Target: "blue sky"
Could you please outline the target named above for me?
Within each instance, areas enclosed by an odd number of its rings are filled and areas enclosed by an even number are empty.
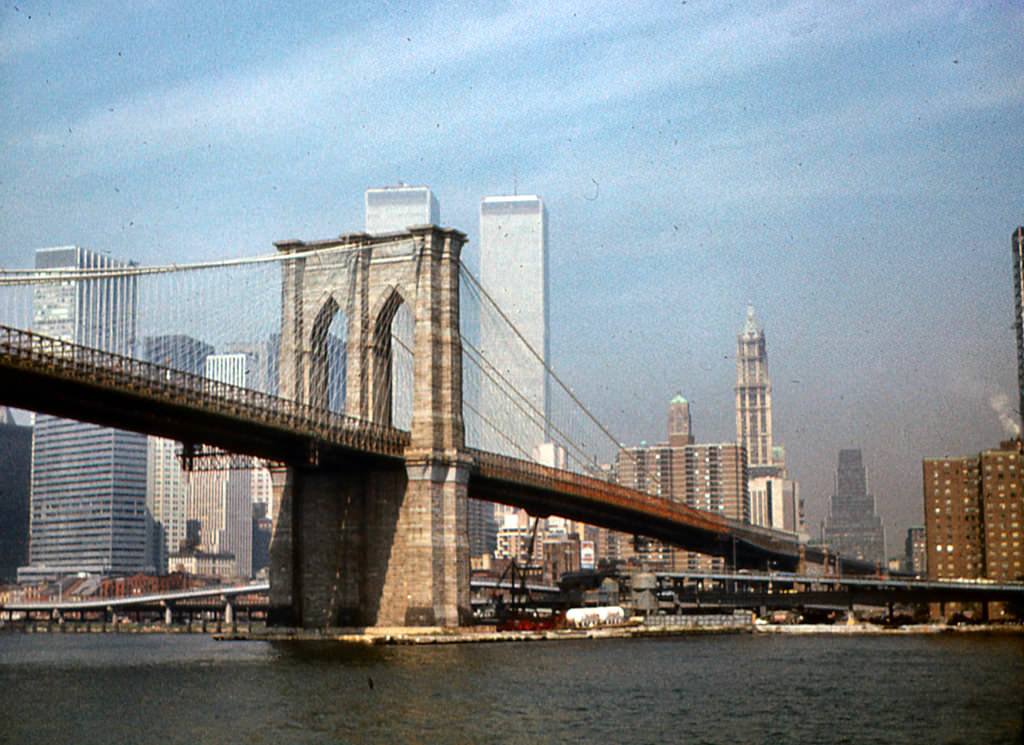
[[[144,263],[182,262],[270,253],[274,240],[321,238],[362,228],[364,189],[401,182],[429,185],[440,200],[442,221],[469,234],[473,262],[480,198],[517,190],[542,196],[550,214],[551,345],[554,368],[625,443],[664,439],[667,402],[680,391],[691,401],[698,440],[732,441],[735,343],[750,300],[766,330],[778,440],[807,503],[812,534],[825,511],[839,448],[861,447],[892,549],[921,517],[921,458],[975,453],[1005,436],[995,409],[1016,399],[1009,233],[1024,220],[1024,65],[1024,5],[1009,2],[835,3],[550,3],[186,3],[154,2],[3,3],[0,13],[0,267],[27,266],[36,247],[73,243]]]

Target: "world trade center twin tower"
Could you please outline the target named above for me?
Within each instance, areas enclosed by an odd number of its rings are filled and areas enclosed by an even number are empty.
[[[520,458],[537,459],[549,465],[559,465],[555,448],[549,444],[550,381],[546,370],[549,354],[547,216],[542,200],[535,195],[489,196],[480,203],[479,222],[480,287],[464,287],[464,297],[479,294],[462,309],[463,335],[476,364],[464,366],[466,397],[472,399],[473,415],[467,422],[467,444]],[[427,187],[400,186],[369,189],[366,193],[366,233],[375,234],[403,231],[412,225],[440,224],[438,202]]]

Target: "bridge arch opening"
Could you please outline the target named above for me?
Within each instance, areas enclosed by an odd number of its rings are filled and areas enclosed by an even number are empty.
[[[372,401],[373,421],[406,431],[411,430],[413,402],[413,386],[415,317],[411,309],[397,288],[389,287],[374,323],[371,350]]]
[[[309,401],[312,405],[326,408],[337,413],[346,413],[346,366],[348,343],[348,322],[344,312],[334,296],[330,295],[323,304],[314,322],[311,333],[309,384]]]

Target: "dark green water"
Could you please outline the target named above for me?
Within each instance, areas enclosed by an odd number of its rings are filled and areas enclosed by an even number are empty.
[[[1021,743],[1024,706],[1024,637],[956,635],[906,637],[731,635],[648,640],[616,640],[371,648],[324,644],[282,645],[215,641],[199,635],[0,634],[0,742],[5,743],[394,743],[657,743]]]

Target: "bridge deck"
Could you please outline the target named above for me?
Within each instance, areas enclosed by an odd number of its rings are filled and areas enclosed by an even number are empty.
[[[408,433],[278,397],[131,358],[0,325],[0,404],[166,437],[186,443],[215,445],[231,452],[302,465],[338,449],[400,460],[409,441]]]
[[[800,562],[801,548],[797,535],[747,525],[679,503],[646,494],[600,479],[479,450],[470,450],[474,463],[469,485],[470,496],[523,508],[535,516],[557,515],[586,523],[651,537],[698,552],[724,558],[740,567],[765,568],[769,562],[778,567],[795,569]]]
[[[0,404],[166,437],[186,443],[214,445],[233,452],[301,466],[351,457],[384,459],[401,469],[410,434],[270,395],[135,359],[0,325]],[[721,557],[738,567],[796,569],[804,552],[795,535],[747,525],[681,504],[642,493],[600,479],[479,450],[469,450],[473,462],[468,489],[471,497],[522,507],[535,515],[557,515],[594,525],[651,537],[698,552]]]

